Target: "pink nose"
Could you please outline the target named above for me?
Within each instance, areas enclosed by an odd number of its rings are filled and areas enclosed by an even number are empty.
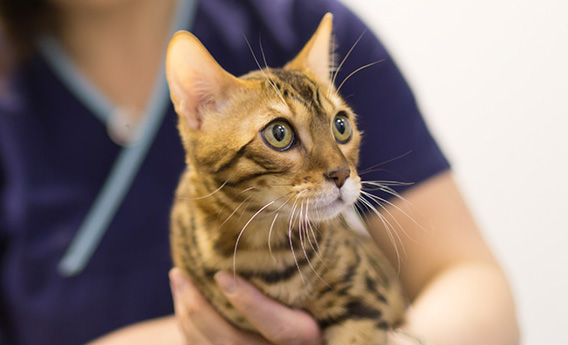
[[[335,183],[338,188],[341,188],[344,184],[347,178],[349,178],[350,174],[350,169],[348,168],[342,168],[327,173],[323,175],[328,179],[331,180]]]

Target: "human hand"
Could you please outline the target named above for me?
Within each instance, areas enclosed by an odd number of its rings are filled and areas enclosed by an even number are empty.
[[[188,277],[179,268],[173,268],[170,272],[170,279],[174,298],[175,312],[180,327],[189,345],[198,344],[244,344],[248,345],[289,344],[310,344],[318,345],[323,343],[321,334],[318,325],[312,317],[304,311],[291,309],[267,297],[249,283],[238,276],[235,281],[230,273],[222,271],[217,273],[215,278],[219,286],[229,301],[258,331],[262,336],[241,330],[236,328],[219,315],[192,284]]]

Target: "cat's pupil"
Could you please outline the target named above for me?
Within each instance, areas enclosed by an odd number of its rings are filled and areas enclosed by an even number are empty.
[[[337,130],[340,134],[344,134],[346,130],[346,128],[345,121],[341,118],[336,118],[335,123],[336,128]]]
[[[272,131],[275,139],[280,142],[281,141],[285,138],[286,131],[285,127],[279,124],[274,126]]]

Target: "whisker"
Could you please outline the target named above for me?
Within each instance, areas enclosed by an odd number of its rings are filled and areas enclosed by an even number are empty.
[[[370,67],[379,63],[385,61],[385,59],[381,59],[381,60],[376,61],[365,65],[360,67],[354,71],[349,74],[342,82],[339,86],[336,91],[336,93],[339,93],[344,83],[351,77],[355,74],[364,69]]]
[[[338,58],[337,48],[336,35],[331,35],[330,46],[329,68],[330,74],[328,80],[329,78],[328,89],[328,98],[331,94],[331,91],[333,87],[333,81],[332,83],[333,76],[338,72],[339,68],[337,64]]]
[[[252,199],[250,198],[249,197],[246,203],[245,203],[243,208],[242,211],[239,216],[238,221],[241,221],[247,210],[249,210],[249,207],[252,202]]]
[[[374,195],[370,194],[367,193],[367,198],[371,199],[367,201],[375,201],[380,208],[389,215],[391,219],[395,222],[398,227],[407,237],[413,241],[415,240],[407,234],[395,216],[379,201],[375,199],[373,199]],[[383,216],[391,226],[392,230],[393,228],[394,233],[401,244],[404,256],[406,256],[406,251],[404,247],[404,245],[401,238],[396,230],[396,227],[393,226],[391,222],[389,222],[387,218],[384,214]]]
[[[248,197],[242,202],[240,204],[227,218],[223,223],[222,223],[220,228],[227,222],[229,218],[231,218],[238,209],[245,202],[249,200],[252,196],[251,194],[249,197]],[[219,209],[217,213],[217,220],[219,220],[222,214],[228,207],[223,202],[222,205]],[[236,194],[236,195],[240,195],[251,190],[258,187],[252,186]]]
[[[308,211],[306,207],[306,221],[309,228],[313,237],[315,244],[315,249],[308,233],[308,237],[310,245],[318,258],[323,265],[326,270],[328,269],[326,262],[320,254],[320,250],[316,234],[310,220],[309,221],[308,215]],[[309,200],[308,203],[309,205]]]
[[[400,195],[397,191],[392,188],[392,186],[396,187],[397,186],[406,186],[406,184],[402,183],[398,183],[395,181],[362,181],[360,182],[364,185],[370,185],[378,188],[374,189],[376,190],[380,190],[389,194],[408,203],[409,203],[405,198]]]
[[[253,186],[249,187],[243,190],[236,194],[238,195],[242,194],[251,190],[258,188],[257,186]]]
[[[406,251],[402,239],[397,231],[395,226],[393,226],[386,216],[381,214],[382,215],[384,220],[390,227],[391,230],[392,228],[393,233],[396,237],[396,238],[401,245],[403,257],[406,257]],[[377,202],[377,205],[390,216],[403,232],[406,234],[402,228],[402,227],[396,218],[379,202]],[[369,200],[366,201],[370,202]]]
[[[308,215],[308,210],[309,202],[308,205],[306,207],[306,220],[309,228],[314,240],[316,249],[314,249],[315,252],[322,261],[323,263],[323,259],[320,257],[319,256],[319,250],[320,252],[319,246],[315,232],[311,223],[307,215]],[[312,246],[313,249],[313,246],[311,241],[310,239],[310,243]]]
[[[264,64],[266,69],[268,69],[268,66],[265,54],[262,43],[261,34],[259,34],[259,45]]]
[[[417,243],[417,241],[406,232],[396,217],[382,204],[383,202],[388,204],[404,213],[403,211],[398,208],[398,207],[387,201],[383,199],[366,192],[362,191],[361,191],[366,197],[376,202],[378,206],[390,216],[390,217],[396,224],[402,233],[413,242]]]
[[[307,227],[308,223],[309,225],[308,214],[308,206],[309,200],[306,200],[306,210],[303,223],[304,223],[304,227],[300,229],[300,241],[304,254],[305,257],[308,263],[308,264],[314,273],[319,279],[321,281],[329,287],[331,286],[322,278],[313,265],[307,254],[307,253],[305,246],[306,237],[307,239],[310,244],[313,252],[317,254],[317,253],[314,248],[309,239],[309,235]],[[302,231],[304,234],[304,239],[302,242]],[[322,263],[324,261],[320,259]],[[302,205],[303,207],[303,202]]]
[[[273,82],[268,76],[266,72],[261,66],[248,40],[244,34],[243,35],[243,36],[255,61],[260,71],[266,79],[268,82],[276,92],[279,97],[283,103],[283,105],[287,107],[287,104],[281,92],[280,91]]]
[[[306,190],[302,190],[296,197],[296,199],[294,202],[292,211],[290,219],[289,229],[288,234],[291,251],[297,268],[302,281],[306,286],[306,282],[304,278],[297,259],[294,248],[293,244],[292,235],[292,230],[293,220],[294,214],[297,208],[297,203],[298,199],[305,191]]]
[[[398,274],[400,274],[401,264],[401,259],[399,250],[389,224],[384,217],[384,216],[379,213],[374,206],[361,196],[357,199],[368,209],[377,215],[385,228],[388,236],[395,251],[397,259],[397,268]]]
[[[290,200],[294,198],[294,195],[293,195],[289,198],[280,206],[274,211],[272,212],[275,213],[276,213],[280,211]],[[285,195],[286,196],[287,196],[291,194],[294,194],[294,192],[290,192]]]
[[[378,180],[376,181],[361,181],[362,184],[374,185],[374,186],[382,188],[388,188],[392,191],[396,193],[393,189],[388,187],[395,186],[395,187],[408,186],[415,184],[411,182],[406,182],[387,180]]]
[[[378,203],[382,202],[387,204],[394,208],[400,212],[410,220],[424,232],[429,233],[429,231],[420,224],[410,215],[401,208],[388,200],[369,193],[368,194],[375,198]],[[383,186],[379,183],[371,182],[365,182],[365,183],[376,186],[380,190],[393,196],[399,199],[404,202],[407,206],[411,208],[413,207],[412,203],[391,188],[387,186]],[[407,236],[412,239],[408,234]]]
[[[352,206],[352,208],[358,218],[360,222],[363,226],[366,230],[367,228],[367,227],[363,217],[360,211],[360,209],[357,204],[358,203],[354,203]]]
[[[271,243],[271,238],[273,230],[274,225],[279,214],[277,212],[271,224],[268,236],[268,246],[270,255],[274,262],[276,262],[276,260],[274,256],[273,255]]]
[[[238,247],[238,245],[243,234],[248,225],[252,222],[253,219],[265,209],[274,203],[276,201],[271,201],[258,210],[247,222],[239,233],[235,244],[233,258],[233,269],[234,279],[236,279],[236,255]]]
[[[220,230],[228,221],[241,207],[245,202],[249,201],[249,199],[253,196],[251,195],[250,195],[237,206],[232,212],[223,222],[219,227]]]
[[[403,154],[388,160],[374,165],[365,169],[360,172],[359,171],[359,175],[365,174],[371,171],[367,171],[378,167],[392,162],[405,157],[413,152],[413,150],[409,150],[409,151]]]
[[[228,182],[228,180],[222,184],[222,185],[212,192],[204,196],[196,197],[178,197],[178,199],[185,200],[198,200],[207,198],[220,191]]]
[[[328,98],[331,94],[332,86],[334,85],[338,74],[341,68],[354,49],[367,31],[367,29],[365,29],[358,38],[347,53],[345,57],[344,57],[339,65],[335,71],[334,75],[333,76],[330,81],[330,85],[329,89]],[[337,93],[340,92],[338,88]]]

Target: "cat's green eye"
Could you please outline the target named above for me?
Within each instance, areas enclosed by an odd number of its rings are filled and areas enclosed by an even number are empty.
[[[332,125],[332,130],[335,138],[338,143],[342,144],[346,143],[350,140],[352,133],[352,127],[350,122],[347,116],[342,114],[341,111],[334,119]]]
[[[281,121],[276,121],[271,123],[262,131],[262,135],[266,143],[273,148],[277,150],[282,151],[286,150],[291,147],[294,139],[294,132],[291,127],[287,122]]]

